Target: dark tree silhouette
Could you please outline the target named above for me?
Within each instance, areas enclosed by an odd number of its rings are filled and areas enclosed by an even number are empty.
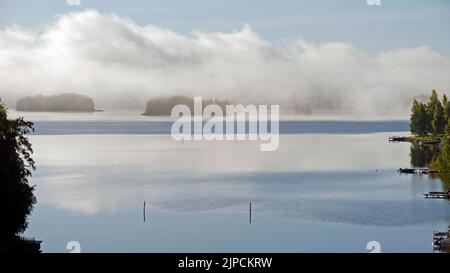
[[[0,223],[0,239],[11,239],[15,238],[26,229],[28,224],[27,217],[31,212],[36,201],[34,194],[34,187],[29,185],[28,179],[31,175],[31,170],[35,170],[35,163],[31,157],[33,152],[32,147],[26,135],[30,133],[33,129],[33,123],[25,121],[23,118],[12,119],[8,119],[7,114],[7,110],[0,100],[0,216],[2,220]]]

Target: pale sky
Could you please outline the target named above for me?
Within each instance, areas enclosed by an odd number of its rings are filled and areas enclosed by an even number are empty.
[[[173,30],[182,34],[197,30],[211,32],[218,31],[227,32],[240,29],[246,23],[267,40],[293,39],[301,39],[318,42],[328,42],[332,41],[349,42],[359,48],[369,52],[374,52],[402,47],[428,46],[442,53],[450,54],[450,0],[383,0],[381,6],[369,6],[365,0],[316,0],[312,1],[302,0],[137,0],[81,0],[81,6],[69,5],[65,2],[78,0],[42,0],[38,1],[20,0],[0,0],[0,27],[6,27],[16,24],[23,27],[36,27],[52,23],[57,15],[73,11],[81,11],[87,9],[94,9],[102,13],[114,13],[122,17],[126,17],[141,25],[154,25]]]

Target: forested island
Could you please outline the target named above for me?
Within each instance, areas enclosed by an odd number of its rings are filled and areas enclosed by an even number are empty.
[[[173,107],[180,104],[185,105],[189,107],[192,114],[194,110],[194,99],[190,97],[180,96],[168,96],[166,97],[156,97],[151,99],[147,102],[146,109],[144,115],[151,116],[170,116]],[[208,99],[210,100],[203,100],[202,103],[203,108],[209,105],[214,104],[220,106],[225,113],[225,106],[230,103],[226,100],[214,100]]]
[[[17,101],[16,106],[16,111],[25,111],[48,112],[92,112],[96,111],[94,101],[90,98],[86,96],[78,94],[72,93],[64,93],[56,95],[46,96],[41,95],[25,97]]]
[[[410,129],[413,136],[404,138],[408,141],[415,143],[422,143],[436,145],[437,152],[433,155],[431,160],[428,165],[431,168],[438,170],[446,176],[450,171],[450,103],[446,95],[444,95],[441,101],[437,92],[433,90],[428,102],[421,102],[414,100],[411,110]]]

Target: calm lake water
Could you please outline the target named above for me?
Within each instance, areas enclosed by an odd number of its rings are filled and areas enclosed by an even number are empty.
[[[387,141],[390,135],[407,135],[408,123],[404,121],[374,122],[302,121],[281,123],[280,148],[275,152],[259,152],[259,142],[250,141],[230,142],[175,142],[167,133],[167,121],[40,121],[36,122],[36,132],[31,138],[38,168],[30,182],[35,185],[38,203],[30,219],[30,225],[25,235],[42,240],[44,252],[67,252],[66,245],[69,241],[79,241],[83,252],[368,252],[366,246],[369,241],[379,241],[383,252],[432,252],[431,239],[433,230],[446,230],[450,222],[450,203],[445,200],[424,200],[422,192],[444,189],[440,180],[418,175],[401,175],[396,172],[397,168],[410,166],[410,145],[405,143],[392,144]],[[143,204],[146,200],[146,222],[143,221]],[[249,206],[252,202],[252,222],[249,224]]]

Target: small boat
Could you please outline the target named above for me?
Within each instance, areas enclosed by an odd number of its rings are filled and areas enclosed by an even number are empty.
[[[408,138],[407,137],[399,136],[391,136],[390,138],[389,136],[389,141],[392,142],[401,142],[408,141]]]
[[[403,169],[405,168],[401,168],[397,171],[400,173],[405,173],[412,174],[416,173],[416,170],[414,169],[407,168]]]

